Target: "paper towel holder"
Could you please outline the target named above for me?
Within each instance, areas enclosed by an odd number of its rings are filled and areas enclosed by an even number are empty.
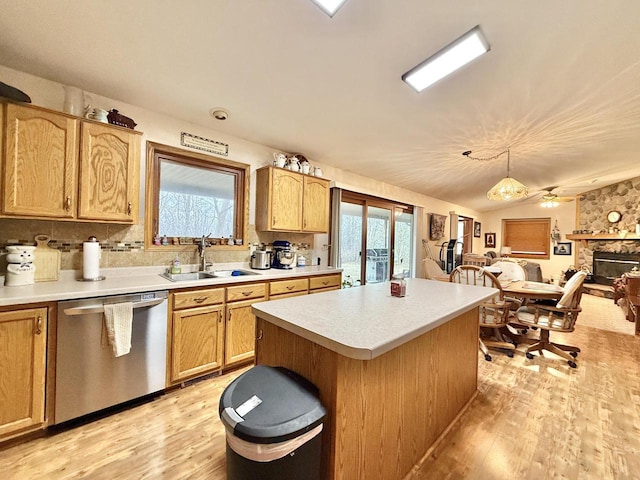
[[[93,282],[105,280],[106,276],[99,276],[92,278],[84,278],[84,272],[82,277],[77,279],[78,281],[89,282]],[[91,236],[88,238],[88,242],[98,242],[97,238],[95,236]]]

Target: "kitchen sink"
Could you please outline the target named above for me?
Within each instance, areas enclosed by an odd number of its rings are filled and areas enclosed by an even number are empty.
[[[188,281],[207,279],[249,275],[258,275],[251,271],[235,269],[236,270],[220,270],[209,272],[202,272],[204,271],[185,273],[179,273],[177,274],[165,273],[159,275],[173,282]]]
[[[199,280],[204,279],[215,278],[214,273],[206,272],[192,272],[188,273],[176,273],[178,274],[167,273],[159,274],[163,277],[174,282]]]
[[[211,273],[213,277],[218,278],[234,276],[257,275],[257,273],[251,271],[236,269],[234,270],[217,270]]]

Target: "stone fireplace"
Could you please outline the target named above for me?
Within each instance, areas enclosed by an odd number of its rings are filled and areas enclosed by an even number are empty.
[[[585,193],[578,201],[576,228],[595,233],[579,237],[582,239],[575,242],[577,267],[587,266],[594,274],[596,282],[603,285],[611,285],[613,279],[640,263],[640,235],[636,235],[636,225],[640,220],[640,177],[635,178]],[[613,224],[607,220],[607,213],[613,210],[621,212],[622,216],[620,222]]]

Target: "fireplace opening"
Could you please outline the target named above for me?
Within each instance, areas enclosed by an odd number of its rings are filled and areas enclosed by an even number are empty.
[[[595,251],[593,258],[593,273],[595,282],[599,284],[608,285],[612,285],[614,279],[618,278],[624,273],[631,271],[634,266],[640,268],[640,253],[616,253]]]

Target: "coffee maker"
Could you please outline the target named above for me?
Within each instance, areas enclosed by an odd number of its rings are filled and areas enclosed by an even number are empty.
[[[272,267],[279,269],[291,269],[295,262],[295,254],[292,249],[290,241],[279,240],[275,240],[273,244]]]

